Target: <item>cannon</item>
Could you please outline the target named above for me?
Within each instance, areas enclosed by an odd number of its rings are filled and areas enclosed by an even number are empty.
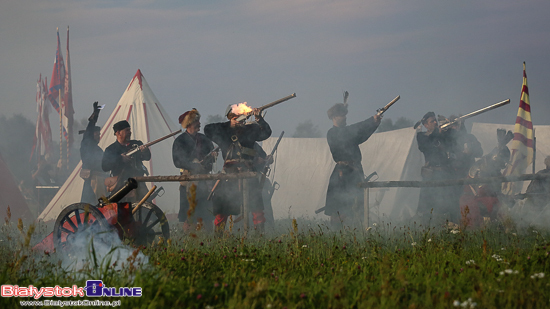
[[[72,243],[81,235],[90,234],[99,237],[113,234],[105,232],[115,232],[120,239],[129,239],[137,245],[146,245],[161,237],[167,240],[170,236],[169,225],[164,214],[160,208],[151,202],[145,201],[139,208],[135,209],[138,203],[120,202],[129,192],[137,188],[137,180],[129,178],[123,188],[100,201],[96,206],[85,203],[76,203],[68,206],[62,210],[55,222],[53,232],[47,236],[44,240],[33,247],[33,250],[50,252],[70,249]]]

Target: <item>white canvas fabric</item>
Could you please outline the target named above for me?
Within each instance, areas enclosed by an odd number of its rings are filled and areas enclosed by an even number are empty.
[[[114,110],[101,129],[101,137],[99,145],[103,150],[115,141],[114,131],[112,127],[117,121],[128,120],[132,130],[132,139],[141,140],[144,144],[178,130],[179,126],[170,118],[150,88],[139,69],[120,99]],[[55,220],[61,211],[71,204],[80,202],[84,180],[78,177],[83,163],[79,162],[66,181],[37,219],[45,221]],[[143,161],[151,176],[156,175],[179,175],[178,169],[174,167],[172,159],[172,143],[176,137],[171,137],[150,147],[152,155],[151,161]],[[154,203],[167,213],[177,213],[179,209],[179,199],[178,182],[164,182],[156,185],[164,187],[166,193],[161,197],[157,197]],[[152,184],[146,183],[149,188]]]
[[[335,164],[329,149],[326,138],[283,138],[277,150],[270,178],[280,184],[279,190],[275,191],[272,200],[273,212],[275,219],[301,217],[324,220],[329,218],[322,212],[316,215],[315,210],[324,207],[329,178]],[[366,176],[375,170],[379,176],[378,181],[413,180],[421,180],[420,171],[421,167],[424,163],[423,155],[418,149],[415,129],[407,128],[388,132],[374,134],[364,143],[360,147],[362,154],[362,165]],[[369,203],[371,208],[369,221],[374,222],[381,220],[406,220],[415,214],[418,205],[419,189],[413,188],[369,189]],[[278,137],[272,137],[262,143],[265,153],[270,153]]]

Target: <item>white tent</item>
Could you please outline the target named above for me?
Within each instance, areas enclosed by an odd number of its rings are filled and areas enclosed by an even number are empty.
[[[325,206],[326,191],[328,186],[328,181],[335,164],[329,149],[326,138],[283,138],[279,146],[275,157],[276,161],[272,167],[271,178],[280,184],[279,190],[275,191],[272,200],[274,218],[303,217],[318,219],[329,219],[323,213],[315,214],[315,210]],[[418,150],[415,129],[407,128],[393,131],[373,134],[367,141],[360,146],[363,158],[362,163],[365,174],[376,171],[380,181],[401,180],[421,180],[420,170],[424,162],[423,154]],[[380,220],[406,220],[415,214],[418,205],[419,189],[411,188],[383,188],[369,190],[372,221]],[[263,147],[266,152],[270,153],[277,139],[275,136],[263,142]]]
[[[115,141],[112,125],[120,120],[126,120],[130,123],[132,130],[132,139],[140,140],[146,143],[166,135],[178,129],[160,104],[139,69],[138,70],[110,116],[102,128],[99,146],[104,149]],[[82,165],[81,161],[37,219],[45,221],[55,220],[61,211],[71,204],[80,202],[83,185],[84,181],[79,176]],[[173,175],[177,174],[178,169],[174,167],[172,160],[172,144],[175,137],[163,141],[151,147],[152,159],[148,162],[143,162],[149,171],[150,175]],[[171,182],[159,184],[165,189],[165,194],[161,197],[157,197],[156,203],[165,213],[176,213],[179,209],[179,198],[178,183]]]

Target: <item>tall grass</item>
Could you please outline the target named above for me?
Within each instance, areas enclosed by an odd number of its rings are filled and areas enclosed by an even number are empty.
[[[17,228],[14,223],[3,224],[0,245],[0,278],[3,284],[32,285],[37,287],[77,285],[83,287],[86,279],[101,279],[107,287],[142,287],[143,296],[139,298],[122,298],[122,307],[130,307],[243,308],[447,308],[454,306],[488,308],[541,308],[550,306],[549,257],[550,241],[548,232],[530,228],[506,231],[501,225],[491,225],[475,231],[464,231],[456,227],[434,225],[426,227],[414,224],[400,226],[381,222],[366,229],[344,229],[333,232],[321,221],[279,220],[275,228],[262,236],[251,232],[246,239],[238,228],[220,238],[198,231],[194,233],[183,233],[179,223],[172,223],[172,239],[158,241],[147,247],[132,248],[133,252],[126,258],[117,260],[112,253],[98,258],[92,241],[88,249],[88,261],[77,268],[64,266],[62,261],[68,253],[36,254],[31,252],[26,241],[30,227]],[[1,307],[18,305],[20,298],[1,298]],[[136,258],[140,252],[148,257],[148,263],[142,264]],[[128,241],[122,246],[132,246]]]

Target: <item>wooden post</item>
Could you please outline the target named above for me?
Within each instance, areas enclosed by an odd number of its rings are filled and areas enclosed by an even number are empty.
[[[242,214],[244,222],[243,229],[244,229],[245,237],[249,229],[249,222],[250,200],[250,179],[240,179],[242,186],[243,199],[242,208]]]
[[[364,191],[364,216],[363,221],[364,227],[366,230],[369,226],[369,192],[370,188],[365,188]]]

